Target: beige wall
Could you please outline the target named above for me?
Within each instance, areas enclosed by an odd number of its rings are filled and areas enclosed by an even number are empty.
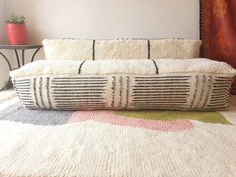
[[[30,42],[31,43],[41,43],[41,39],[48,38],[111,38],[168,38],[170,37],[199,39],[199,0],[36,0],[6,0],[6,7],[7,15],[14,14],[26,16]],[[42,50],[36,55],[36,59],[45,57]],[[28,55],[32,55],[30,51]]]
[[[22,15],[26,16],[29,35],[30,43],[41,43],[41,39],[48,38],[119,38],[168,38],[170,37],[199,39],[199,0],[0,0],[0,43],[6,42],[5,33],[4,22],[7,16],[11,14]],[[14,68],[16,65],[15,59],[13,53],[8,53],[4,51],[11,59]],[[35,59],[44,58],[43,50],[42,49]],[[33,51],[27,51],[28,59],[31,56]]]
[[[6,12],[6,0],[0,0],[0,44],[3,44],[5,41],[5,28]]]
[[[7,13],[22,14],[26,16],[31,42],[39,42],[44,38],[60,38],[64,37],[79,38],[161,38],[174,37],[195,38],[199,38],[199,0],[36,0],[7,0]]]

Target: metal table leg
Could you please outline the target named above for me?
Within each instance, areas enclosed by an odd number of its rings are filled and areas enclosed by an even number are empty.
[[[17,61],[18,64],[18,68],[20,68],[20,62],[18,53],[16,49],[14,49]]]
[[[34,58],[35,56],[41,48],[40,46],[34,53],[32,56],[31,61],[32,63],[34,60]]]
[[[24,66],[25,62],[24,58],[25,54],[24,56],[25,50],[26,49],[22,49],[22,66]]]

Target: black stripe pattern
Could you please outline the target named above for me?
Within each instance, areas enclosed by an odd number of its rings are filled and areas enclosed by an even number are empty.
[[[93,40],[92,53],[92,59],[95,60],[95,45],[96,41],[94,40]]]
[[[41,76],[29,78],[13,80],[13,83],[16,88],[17,93],[22,103],[29,109],[45,109],[68,110],[80,110],[103,109],[153,109],[198,110],[205,110],[218,109],[227,107],[227,102],[230,88],[233,78],[222,75],[191,74],[189,75],[167,75],[159,74],[157,75],[144,76],[140,75],[135,76],[129,75],[114,75],[108,76],[78,75],[74,77],[65,76],[55,77]]]
[[[157,67],[156,61],[152,59],[152,61],[156,69],[156,74],[159,74],[158,65]]]
[[[78,70],[78,74],[81,74],[82,67],[85,62],[85,59],[80,65]]]
[[[147,41],[148,46],[147,44],[148,51],[148,57],[146,58],[150,59],[150,40],[147,40]]]

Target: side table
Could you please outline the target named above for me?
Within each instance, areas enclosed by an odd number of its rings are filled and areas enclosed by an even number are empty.
[[[17,68],[13,68],[15,69],[19,68],[25,64],[25,51],[29,49],[33,49],[35,50],[31,58],[31,62],[33,62],[35,56],[42,47],[42,45],[0,45],[0,54],[5,61],[6,61],[9,68],[9,71],[13,70],[11,63],[9,59],[1,50],[14,50],[15,56],[16,56],[17,64]],[[8,84],[10,80],[10,77],[8,77],[8,81],[4,80],[0,80],[0,91],[4,89]],[[21,59],[18,53],[18,51],[21,51]]]

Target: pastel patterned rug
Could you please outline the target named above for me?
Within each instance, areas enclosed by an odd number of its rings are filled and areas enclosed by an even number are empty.
[[[74,111],[50,111],[28,110],[22,107],[21,103],[17,103],[0,112],[0,176],[83,176],[90,177],[94,176],[99,177],[109,176],[120,177],[137,177],[146,176],[150,177],[163,176],[193,176],[232,177],[236,176],[236,127],[229,122],[220,114],[216,112],[194,112],[172,111]]]

